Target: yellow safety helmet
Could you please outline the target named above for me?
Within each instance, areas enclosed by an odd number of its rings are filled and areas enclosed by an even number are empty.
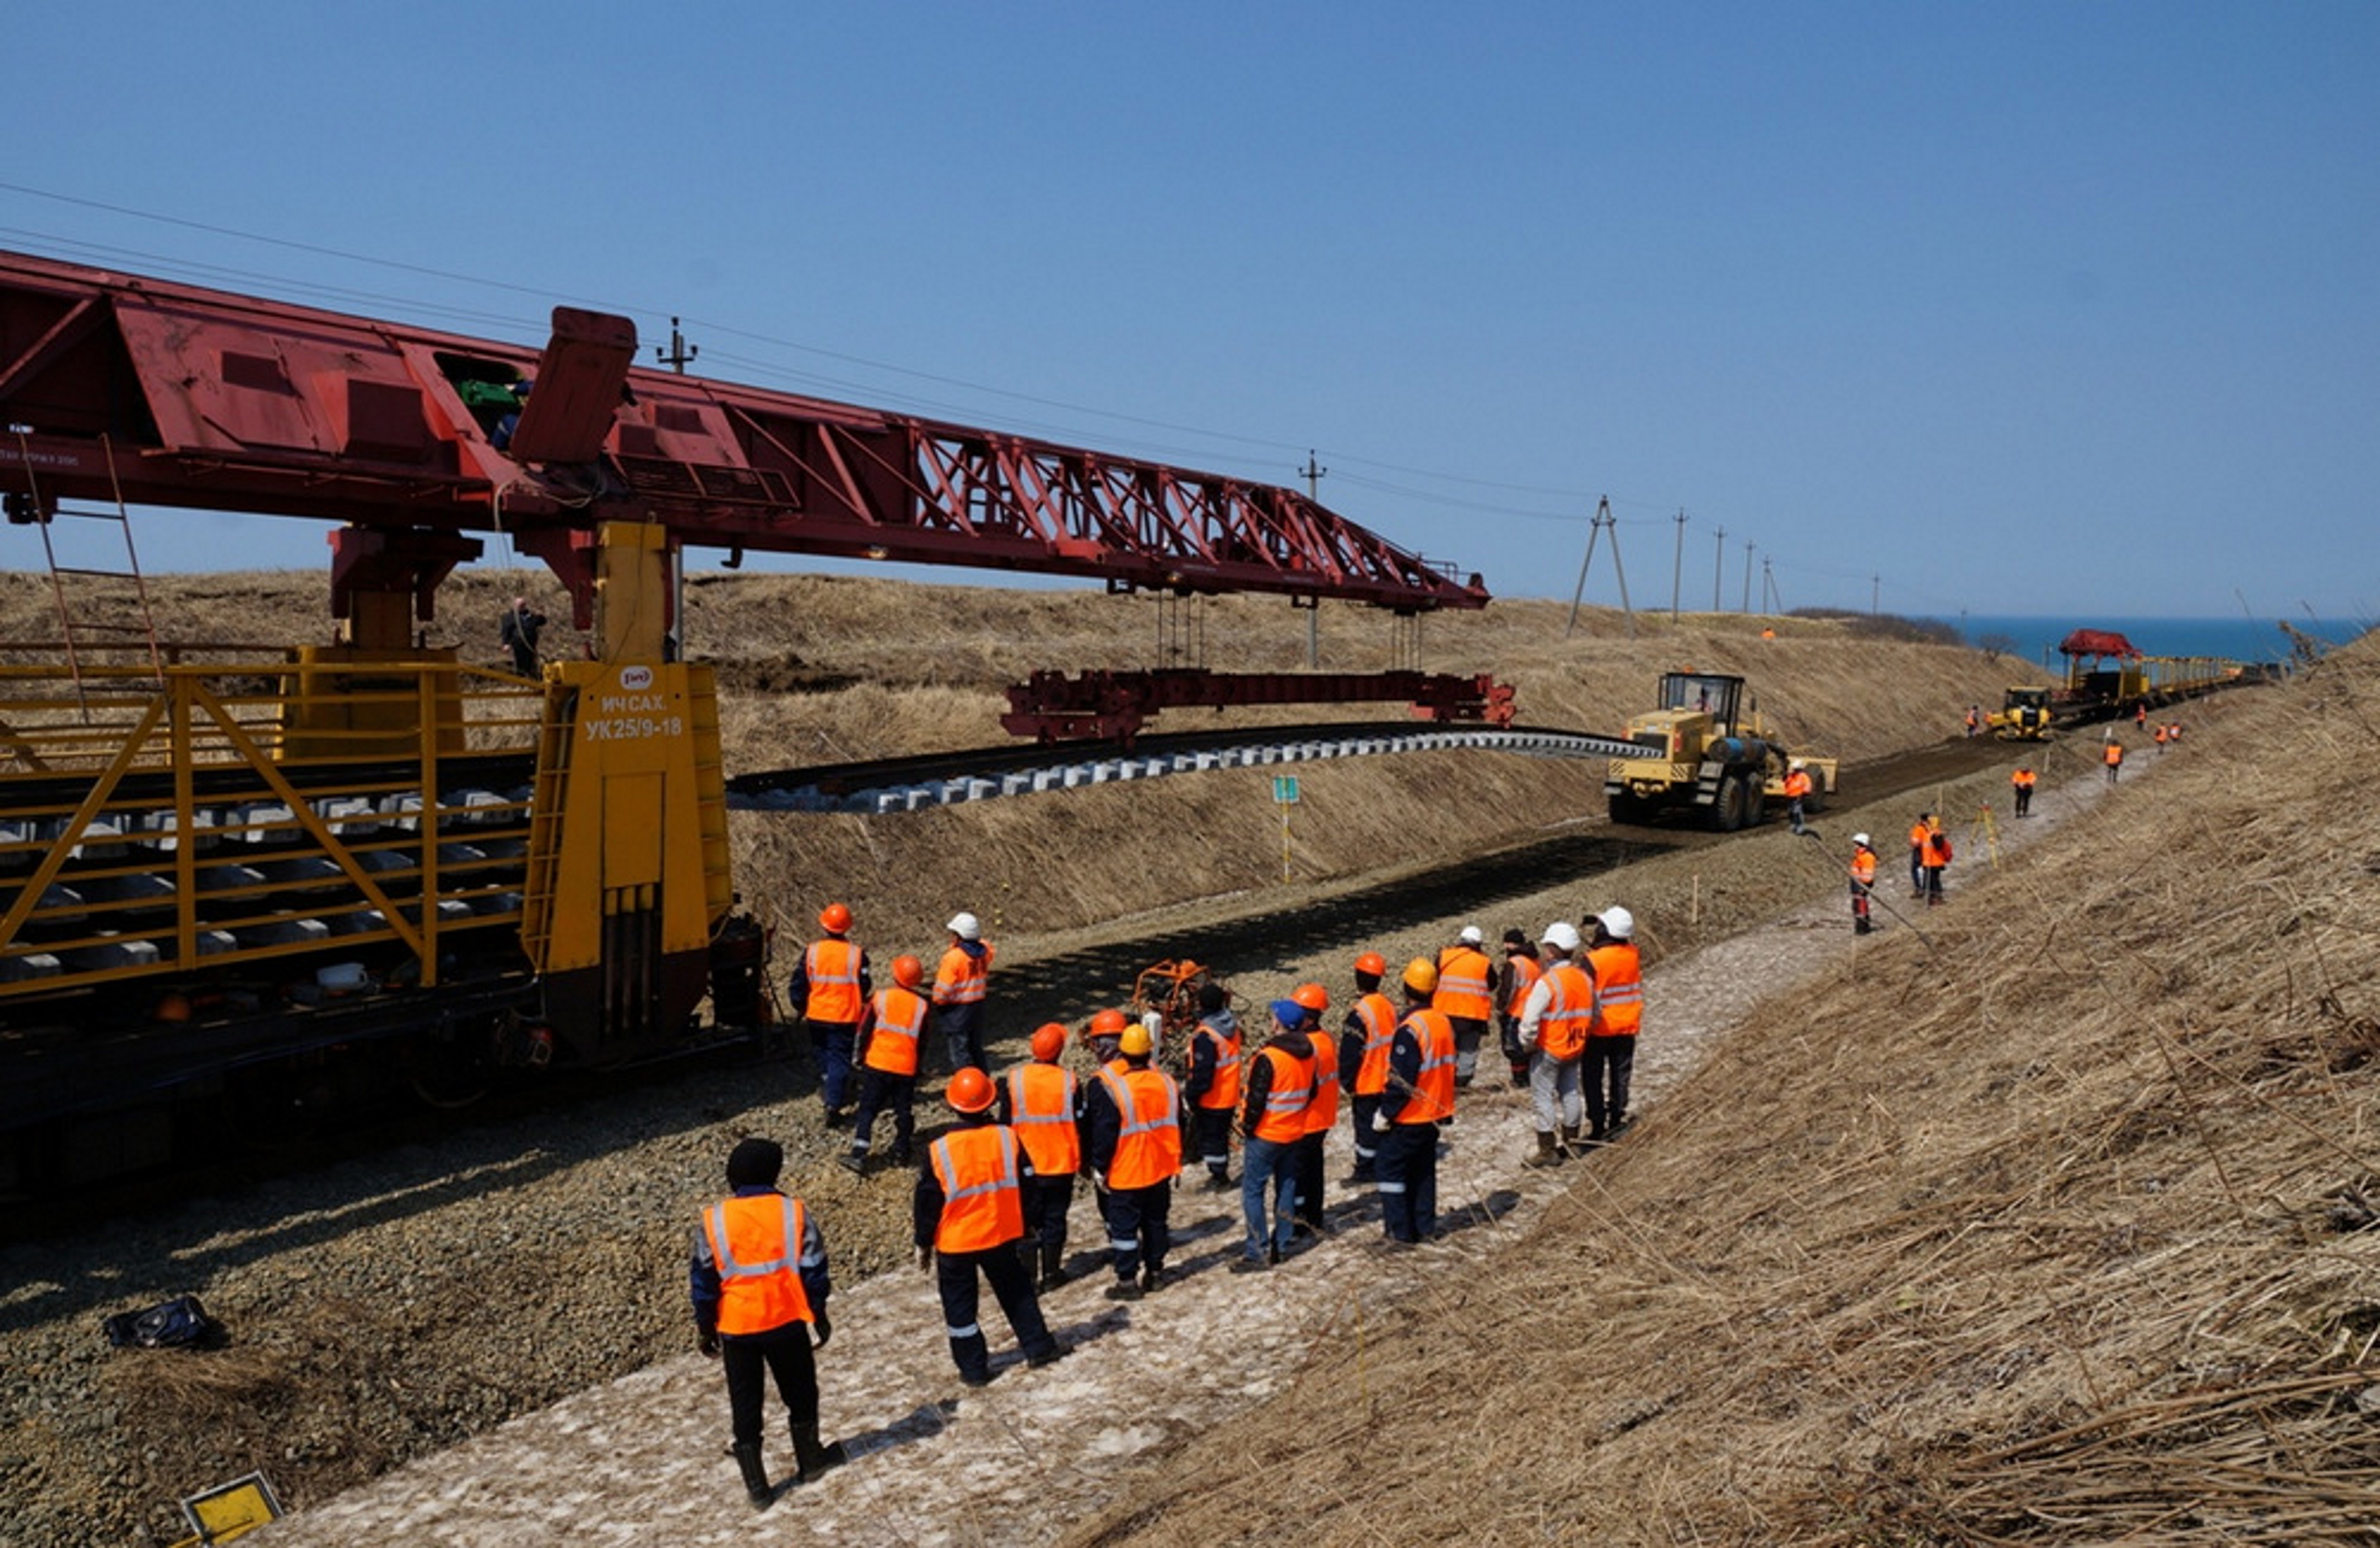
[[[1403,972],[1402,980],[1406,987],[1418,994],[1433,994],[1437,986],[1439,973],[1436,965],[1427,958],[1416,958],[1409,961]]]

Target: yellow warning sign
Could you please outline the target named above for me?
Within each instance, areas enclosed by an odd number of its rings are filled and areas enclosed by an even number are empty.
[[[197,1535],[174,1544],[172,1548],[197,1548],[231,1541],[254,1528],[281,1518],[283,1512],[268,1482],[260,1472],[183,1499],[181,1504],[186,1517]]]

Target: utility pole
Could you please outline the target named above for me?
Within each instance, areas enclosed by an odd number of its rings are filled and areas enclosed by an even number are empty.
[[[1308,483],[1310,502],[1318,506],[1318,480],[1329,470],[1319,466],[1316,452],[1310,447],[1308,464],[1300,471]],[[1318,668],[1318,617],[1320,598],[1316,597],[1309,611],[1308,665],[1310,668]]]
[[[1681,590],[1684,535],[1688,517],[1685,509],[1681,508],[1674,519],[1677,527],[1674,546],[1673,598],[1673,621],[1675,625],[1680,619],[1680,594]]]
[[[1871,574],[1871,617],[1880,615],[1880,589],[1881,580],[1880,574]]]
[[[1715,536],[1716,554],[1714,562],[1714,576],[1712,611],[1714,615],[1722,610],[1721,589],[1723,579],[1726,531],[1722,525],[1717,530]]]
[[[1754,546],[1752,541],[1747,540],[1745,544],[1746,555],[1746,567],[1744,575],[1743,602],[1742,610],[1748,616],[1751,613],[1752,577],[1752,566]]]
[[[659,345],[654,346],[657,362],[668,365],[678,374],[684,375],[686,367],[698,356],[698,347],[686,344],[680,330],[681,318],[673,316],[670,320],[670,343],[666,352]]]
[[[1777,593],[1773,577],[1773,559],[1765,556],[1763,560],[1763,611],[1765,615],[1781,612],[1781,600]]]
[[[1627,616],[1630,639],[1635,635],[1633,609],[1630,602],[1619,548],[1616,518],[1611,514],[1607,495],[1600,498],[1598,508],[1591,521],[1590,538],[1580,574],[1564,635],[1568,637],[1573,629],[1598,538],[1606,526],[1611,530],[1611,551],[1623,610]]]

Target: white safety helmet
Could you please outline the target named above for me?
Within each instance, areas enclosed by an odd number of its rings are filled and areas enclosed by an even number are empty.
[[[1467,925],[1459,933],[1459,941],[1463,944],[1476,946],[1484,942],[1484,934],[1477,925]]]
[[[1634,924],[1633,915],[1624,906],[1613,906],[1596,916],[1598,924],[1616,940],[1627,940],[1632,937]]]
[[[955,915],[947,923],[946,929],[962,940],[972,941],[980,938],[981,926],[977,917],[972,913],[963,911]]]
[[[1871,843],[1871,836],[1864,832],[1852,835],[1852,842],[1858,847],[1869,847]]]
[[[1547,926],[1540,935],[1540,943],[1552,946],[1562,951],[1574,952],[1580,946],[1580,938],[1575,926],[1565,920],[1556,920]]]
[[[1790,770],[1794,771],[1804,771],[1806,765],[1804,760],[1794,759],[1790,761]]]

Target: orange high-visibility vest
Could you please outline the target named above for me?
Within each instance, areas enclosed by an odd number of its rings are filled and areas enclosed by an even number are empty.
[[[2012,785],[2021,788],[2030,788],[2035,785],[2037,777],[2034,772],[2030,769],[2018,769],[2012,774]]]
[[[812,943],[805,951],[804,963],[809,987],[804,1014],[811,1019],[834,1024],[855,1024],[859,1019],[863,1002],[859,980],[861,952],[856,946],[841,938],[829,938]]]
[[[1493,1014],[1494,1007],[1489,989],[1492,964],[1483,952],[1461,943],[1439,953],[1439,976],[1430,1007],[1450,1017],[1484,1021]]]
[[[916,1076],[919,1065],[919,1039],[927,1016],[928,1002],[914,991],[897,986],[877,991],[873,999],[875,1019],[863,1062],[866,1067],[902,1076]]]
[[[1952,847],[1947,833],[1939,828],[1928,828],[1921,850],[1921,864],[1927,868],[1946,867],[1951,859]]]
[[[2120,765],[2124,756],[2124,749],[2121,743],[2110,741],[2106,744],[2104,757],[2106,764],[2111,767]]]
[[[1073,1176],[1081,1166],[1080,1132],[1076,1120],[1077,1081],[1073,1073],[1053,1063],[1035,1061],[1012,1067],[1007,1074],[1011,1122],[1038,1175],[1048,1177]]]
[[[1103,1069],[1099,1078],[1121,1121],[1116,1147],[1107,1170],[1107,1186],[1114,1190],[1131,1190],[1171,1179],[1180,1172],[1182,1162],[1179,1090],[1171,1078],[1159,1070],[1130,1067],[1121,1076]]]
[[[1587,962],[1593,978],[1596,1015],[1591,1030],[1593,1036],[1635,1036],[1641,1023],[1642,1000],[1640,953],[1633,945],[1620,941],[1591,950]]]
[[[764,1332],[796,1321],[809,1322],[814,1319],[798,1269],[805,1233],[804,1207],[797,1199],[775,1192],[726,1198],[704,1211],[704,1226],[712,1260],[720,1275],[721,1290],[716,1328],[721,1333],[737,1335]]]
[[[1019,1161],[1022,1147],[1007,1125],[985,1124],[953,1131],[931,1145],[930,1161],[945,1197],[933,1245],[937,1251],[982,1251],[1016,1240],[1024,1235]]]
[[[1806,797],[1812,787],[1812,780],[1805,771],[1790,771],[1783,781],[1782,792],[1789,800]]]
[[[1378,1096],[1385,1092],[1389,1056],[1397,1019],[1394,1005],[1385,996],[1374,991],[1358,999],[1353,1012],[1364,1029],[1365,1042],[1355,1082],[1354,1094],[1360,1096]]]
[[[932,1002],[937,1005],[953,1005],[978,1002],[984,999],[987,986],[987,972],[992,958],[992,947],[986,943],[980,958],[954,946],[945,952],[938,965],[932,991]]]
[[[1312,1048],[1313,1091],[1306,1111],[1305,1133],[1326,1132],[1334,1125],[1339,1109],[1341,1088],[1335,1039],[1327,1032],[1317,1027],[1308,1033]]]
[[[1582,1051],[1598,1006],[1598,982],[1574,961],[1563,960],[1544,969],[1543,977],[1550,986],[1551,999],[1538,1026],[1538,1044],[1549,1059],[1565,1063],[1576,1060]]]
[[[1453,1114],[1455,1098],[1455,1038],[1449,1019],[1435,1008],[1414,1011],[1404,1019],[1403,1026],[1414,1032],[1422,1059],[1414,1092],[1390,1121],[1398,1124],[1434,1123]]]
[[[1851,879],[1864,886],[1872,884],[1875,879],[1877,864],[1875,855],[1871,849],[1862,846],[1855,850],[1849,867]]]
[[[1912,826],[1909,837],[1910,846],[1913,849],[1922,849],[1926,843],[1931,830],[1926,823],[1921,822]]]
[[[1543,970],[1541,963],[1533,957],[1514,956],[1508,958],[1514,969],[1514,986],[1503,1012],[1507,1016],[1516,1020],[1522,1015],[1530,992],[1541,976]]]
[[[1273,1143],[1290,1143],[1302,1138],[1305,1131],[1305,1109],[1313,1096],[1313,1077],[1310,1059],[1301,1059],[1268,1043],[1258,1052],[1271,1064],[1264,1111],[1250,1137]]]
[[[1235,1024],[1235,1035],[1226,1039],[1202,1019],[1193,1032],[1193,1053],[1198,1039],[1203,1039],[1213,1044],[1214,1074],[1211,1083],[1198,1097],[1196,1105],[1204,1110],[1236,1109],[1242,1093],[1240,1065],[1242,1044]]]

